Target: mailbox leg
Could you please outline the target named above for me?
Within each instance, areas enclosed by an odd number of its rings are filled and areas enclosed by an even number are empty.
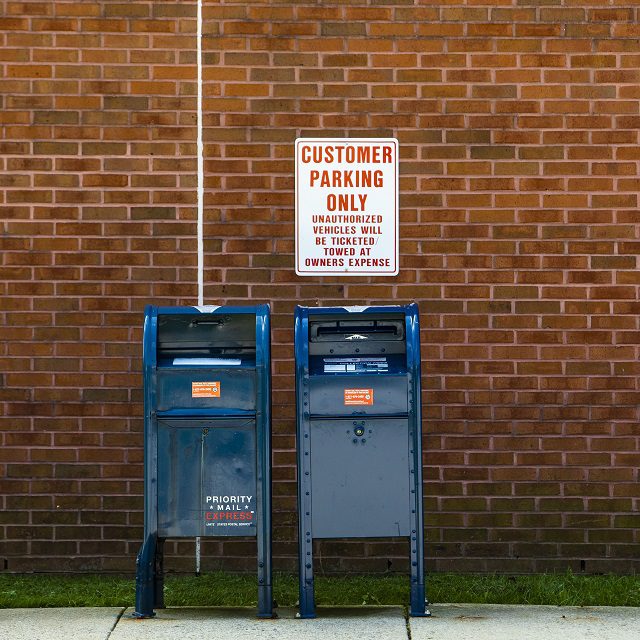
[[[425,586],[424,584],[420,585],[412,583],[411,587],[410,604],[410,610],[409,615],[412,617],[430,617],[431,615],[430,611],[426,607],[426,597]]]
[[[270,481],[271,477],[268,471],[268,463],[260,459],[258,463],[262,468],[259,473],[259,484],[258,493],[262,507],[260,513],[260,525],[258,531],[257,550],[258,572],[258,618],[274,618],[273,605],[271,552],[271,518]],[[263,477],[267,479],[264,484],[260,484]]]
[[[270,553],[267,553],[267,549],[271,550],[270,529],[270,522],[265,522],[265,517],[262,520],[262,531],[259,531],[258,548],[258,609],[257,618],[272,618],[277,617],[273,611],[272,573]]]
[[[299,617],[303,619],[310,619],[316,617],[315,609],[314,580],[312,573],[310,578],[305,572],[300,580],[300,593],[299,598],[300,602],[299,607]]]
[[[422,512],[421,473],[413,473],[417,468],[417,464],[412,470],[412,474],[417,477],[412,492],[411,516],[410,521],[411,525],[410,548],[410,606],[409,615],[413,617],[427,617],[431,615],[427,608],[424,572],[424,534]]]
[[[309,422],[303,421],[302,437],[298,431],[298,538],[299,560],[299,617],[305,619],[316,618],[315,607],[313,563],[313,547],[311,505],[311,480],[309,464],[310,457],[309,440]]]
[[[154,589],[154,604],[155,608],[165,608],[164,599],[164,546],[165,540],[162,538],[158,538],[156,547],[155,562]]]
[[[410,540],[410,551],[411,549],[410,562],[411,567],[410,576],[410,609],[409,614],[413,617],[419,617],[430,616],[430,612],[426,608],[426,601],[424,577],[424,560],[422,551],[424,542],[422,527],[413,530]]]
[[[422,522],[413,529],[410,541],[411,560],[410,583],[410,608],[409,615],[413,617],[427,617],[431,615],[426,608],[426,595],[424,577],[424,538]]]
[[[143,544],[137,557],[136,586],[136,605],[133,616],[137,618],[145,618],[154,617],[155,585],[157,535],[154,534],[147,537]]]
[[[311,534],[311,523],[310,518],[302,514],[307,512],[299,512],[300,523],[299,534],[299,617],[305,619],[316,618],[315,607],[313,561],[313,544]]]
[[[273,611],[273,602],[272,585],[259,585],[258,590],[258,611],[257,618],[266,618],[270,619],[275,617]]]

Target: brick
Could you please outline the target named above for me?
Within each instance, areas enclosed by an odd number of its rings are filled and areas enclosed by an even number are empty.
[[[422,306],[427,536],[442,545],[434,566],[489,571],[563,570],[585,557],[596,568],[604,546],[628,570],[635,530],[623,518],[633,515],[637,392],[637,198],[638,92],[635,9],[565,6],[544,0],[509,6],[422,6],[385,0],[364,5],[206,4],[205,71],[206,301],[245,303],[248,298],[271,301],[273,310],[275,494],[280,519],[275,565],[295,569],[294,419],[290,317],[294,305],[417,299]],[[6,532],[16,554],[9,570],[98,566],[126,572],[141,532],[141,462],[140,315],[145,302],[192,303],[195,295],[194,3],[110,3],[105,15],[92,3],[14,3],[3,21],[6,71],[0,193],[5,224],[3,240],[3,405]],[[393,279],[314,281],[293,276],[292,142],[297,135],[397,136],[401,145],[401,274]],[[331,569],[357,567],[387,570],[385,552],[400,568],[404,549],[360,542],[329,544]],[[234,542],[205,545],[215,555],[224,550],[230,566],[246,569],[247,546]],[[169,546],[177,567],[193,549],[185,542]],[[86,524],[67,523],[72,505],[82,505]],[[29,558],[22,536],[38,536]],[[51,491],[65,510],[62,516],[52,509]]]
[[[10,78],[48,78],[52,77],[52,67],[49,65],[6,65],[6,75]]]

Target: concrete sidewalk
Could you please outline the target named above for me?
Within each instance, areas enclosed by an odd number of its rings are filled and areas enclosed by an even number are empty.
[[[432,617],[406,620],[401,607],[378,607],[318,608],[318,618],[311,620],[296,620],[294,609],[280,608],[278,620],[259,620],[255,618],[255,610],[247,608],[172,608],[159,611],[156,619],[136,620],[130,617],[132,609],[114,608],[39,609],[20,609],[0,610],[0,640],[153,640],[192,640],[213,637],[251,638],[289,640],[539,640],[588,640],[638,640],[640,636],[640,608],[610,607],[570,607],[445,604],[431,606]]]
[[[0,640],[106,640],[110,635],[124,611],[122,607],[114,608],[57,608],[35,609],[0,609]]]
[[[411,640],[629,640],[640,640],[640,608],[620,607],[578,607],[458,604],[432,605],[433,618],[410,619]]]

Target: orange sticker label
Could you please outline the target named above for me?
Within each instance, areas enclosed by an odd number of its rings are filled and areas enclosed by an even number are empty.
[[[344,403],[346,406],[359,405],[373,405],[373,389],[344,389]]]
[[[214,381],[212,382],[192,382],[192,398],[219,398],[221,394],[220,383],[219,381]]]

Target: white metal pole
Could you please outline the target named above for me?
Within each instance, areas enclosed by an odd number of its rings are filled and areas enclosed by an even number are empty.
[[[203,113],[202,104],[203,100],[202,79],[202,0],[197,0],[197,125],[197,241],[198,305],[204,305],[204,260],[203,237],[204,203],[204,164],[203,141]]]

